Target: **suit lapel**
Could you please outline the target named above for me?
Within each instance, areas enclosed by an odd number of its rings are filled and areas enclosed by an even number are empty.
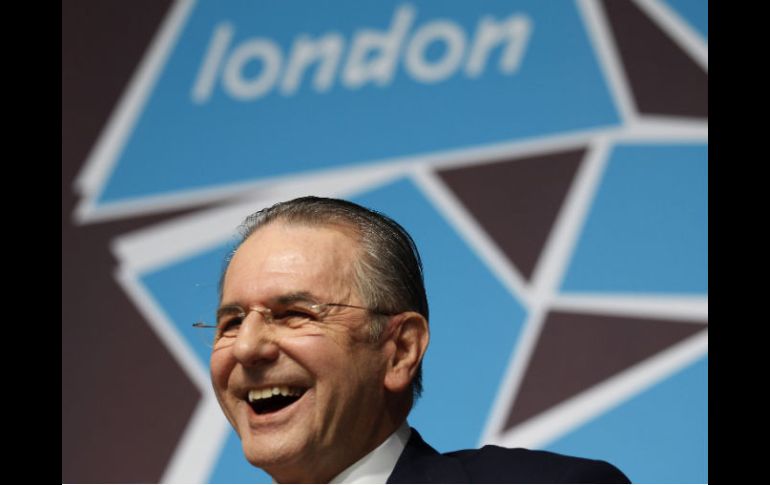
[[[411,427],[411,435],[404,450],[399,458],[393,471],[388,479],[387,483],[469,483],[470,479],[459,460],[455,458],[442,455],[424,441],[420,435],[415,429]]]

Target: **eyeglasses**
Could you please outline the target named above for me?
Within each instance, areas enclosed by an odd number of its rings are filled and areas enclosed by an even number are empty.
[[[215,325],[199,322],[194,323],[193,327],[204,330],[206,334],[206,342],[213,347],[217,347],[230,345],[239,334],[242,323],[252,310],[260,313],[265,323],[285,330],[294,330],[294,334],[299,335],[298,331],[311,328],[313,323],[321,323],[333,307],[341,307],[365,310],[373,314],[389,316],[394,314],[359,306],[339,303],[322,303],[296,302],[291,304],[271,308],[259,306],[252,306],[246,310],[236,305],[229,305],[221,307],[217,312],[217,321]]]

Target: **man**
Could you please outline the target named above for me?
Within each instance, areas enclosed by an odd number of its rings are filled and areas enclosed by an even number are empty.
[[[428,445],[406,422],[410,409],[422,390],[421,363],[429,342],[428,309],[419,254],[410,236],[393,219],[343,200],[307,197],[281,203],[250,216],[242,227],[243,239],[233,255],[223,276],[211,362],[212,383],[222,409],[242,441],[243,452],[250,463],[267,471],[278,482],[352,483],[503,482],[569,482],[616,483],[629,481],[621,472],[608,463],[547,453],[490,446],[441,455]]]

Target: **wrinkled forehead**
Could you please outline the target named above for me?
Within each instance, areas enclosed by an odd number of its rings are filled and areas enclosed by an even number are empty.
[[[245,240],[234,254],[226,271],[222,289],[223,299],[246,299],[275,297],[287,292],[310,292],[320,297],[333,298],[351,295],[353,291],[353,266],[359,254],[359,244],[355,235],[350,229],[334,225],[311,225],[280,222],[276,221],[258,229]]]

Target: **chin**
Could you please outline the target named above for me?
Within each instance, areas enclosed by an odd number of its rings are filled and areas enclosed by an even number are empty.
[[[294,433],[299,430],[254,430],[247,427],[241,433],[242,449],[246,460],[254,466],[268,470],[289,467],[296,469],[297,465],[307,463],[305,450],[309,447],[304,436],[298,436]]]
[[[303,459],[302,449],[291,443],[270,444],[266,446],[257,442],[243,443],[243,450],[246,460],[252,465],[262,469],[272,476],[276,482],[288,483],[319,482],[311,478],[313,472],[319,471],[309,464],[309,460]]]

